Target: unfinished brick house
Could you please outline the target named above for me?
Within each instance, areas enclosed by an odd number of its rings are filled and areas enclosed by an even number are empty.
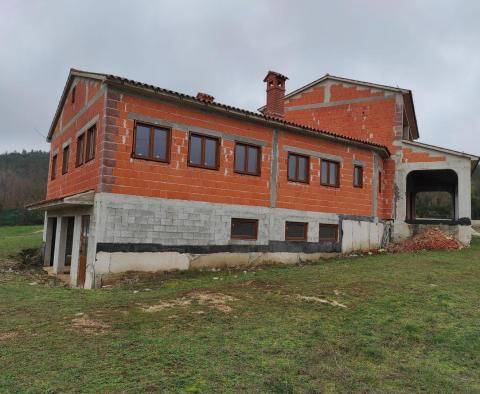
[[[379,248],[389,240],[400,240],[433,223],[442,226],[467,245],[470,240],[470,177],[479,157],[416,142],[419,136],[411,90],[357,81],[328,75],[285,95],[286,76],[270,71],[265,78],[267,95],[266,104],[255,113],[215,102],[212,96],[202,93],[194,97],[111,75],[80,71],[71,69],[48,135],[51,161],[46,199],[29,207],[45,211],[44,244],[45,263],[57,274],[69,273],[72,286],[91,288],[99,285],[105,275],[131,270],[191,269],[223,265],[259,264],[272,261],[288,263],[316,259],[324,253]],[[415,195],[426,191],[444,191],[452,194],[452,215],[442,220],[416,218]]]

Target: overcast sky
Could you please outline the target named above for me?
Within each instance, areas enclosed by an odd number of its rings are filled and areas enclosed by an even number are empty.
[[[265,88],[262,81],[268,69],[272,69],[288,76],[287,93],[318,78],[325,73],[411,89],[414,97],[421,141],[475,154],[480,154],[480,12],[480,1],[343,1],[339,0],[321,1],[231,1],[227,0],[209,1],[105,1],[22,1],[0,0],[0,152],[25,149],[49,149],[45,139],[70,67],[91,71],[111,73],[193,95],[199,90],[211,94],[220,102],[252,110],[264,104]]]

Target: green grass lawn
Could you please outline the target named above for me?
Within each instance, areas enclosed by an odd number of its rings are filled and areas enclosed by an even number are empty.
[[[0,392],[203,392],[265,392],[288,393],[343,392],[480,392],[480,243],[477,239],[470,248],[457,252],[427,252],[337,259],[308,266],[274,267],[245,271],[202,272],[151,276],[125,282],[110,289],[78,290],[52,286],[33,273],[0,273]]]
[[[43,226],[0,226],[0,260],[4,259],[19,252],[22,248],[32,248],[39,247],[41,243]]]

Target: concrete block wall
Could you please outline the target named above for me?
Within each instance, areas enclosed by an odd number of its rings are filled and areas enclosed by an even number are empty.
[[[342,252],[346,253],[353,251],[366,251],[381,248],[385,225],[383,222],[373,221],[367,221],[343,220],[342,223],[343,236],[342,241]]]
[[[98,213],[96,234],[98,243],[155,243],[167,245],[226,245],[230,244],[247,245],[267,245],[269,241],[285,241],[285,221],[300,221],[309,223],[308,242],[318,242],[318,223],[335,224],[339,222],[339,218],[337,214],[263,207],[200,202],[124,195],[109,193],[97,193],[96,198],[96,204],[99,208]],[[258,231],[258,239],[254,241],[230,240],[231,218],[250,218],[259,220]]]
[[[97,193],[95,201],[95,240],[98,245],[91,272],[96,276],[89,284],[92,288],[102,275],[134,270],[139,271],[151,271],[195,269],[209,267],[241,266],[271,262],[288,264],[314,260],[356,250],[365,250],[380,247],[384,225],[371,218],[350,220],[336,214],[274,208],[208,203],[104,193]],[[231,219],[236,217],[259,219],[258,240],[232,240],[230,236]],[[318,248],[319,223],[340,224],[340,243]],[[285,221],[308,222],[308,242],[285,241]]]

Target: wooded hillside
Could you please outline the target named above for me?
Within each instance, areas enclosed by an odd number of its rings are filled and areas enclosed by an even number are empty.
[[[49,153],[41,151],[23,151],[0,154],[0,224],[20,224],[41,223],[44,217],[40,214],[28,212],[23,208],[26,204],[44,199],[46,194],[46,184],[48,175],[49,159]],[[449,213],[451,202],[448,195],[436,193],[425,193],[417,199],[417,215],[424,217],[445,217]],[[478,167],[472,177],[472,218],[480,220],[480,169]]]
[[[0,225],[11,224],[20,224],[41,223],[44,216],[40,213],[33,213],[23,209],[26,204],[38,201],[45,198],[49,164],[49,153],[41,151],[23,151],[0,154]]]

